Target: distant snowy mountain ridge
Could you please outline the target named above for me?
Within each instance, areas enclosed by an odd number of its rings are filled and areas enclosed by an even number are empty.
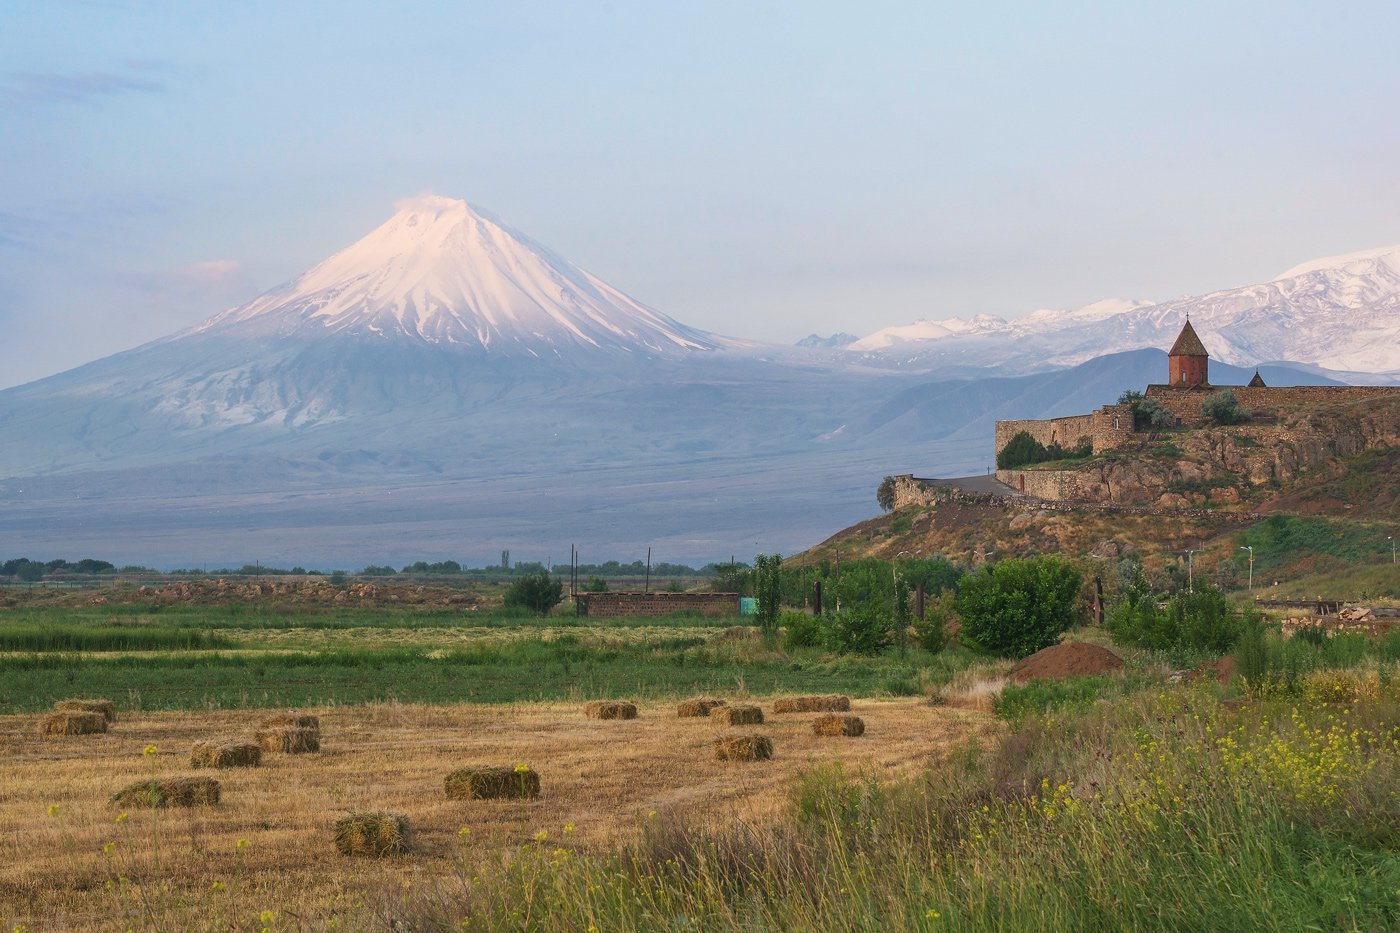
[[[913,366],[952,361],[969,366],[997,366],[1015,370],[1072,365],[1106,354],[1150,347],[1166,348],[1189,316],[1214,358],[1242,367],[1286,359],[1341,372],[1400,373],[1400,245],[1315,260],[1298,265],[1268,282],[1158,303],[1119,299],[1101,301],[1076,310],[1040,310],[1011,321],[988,315],[922,321],[881,329],[847,346],[847,350]]]

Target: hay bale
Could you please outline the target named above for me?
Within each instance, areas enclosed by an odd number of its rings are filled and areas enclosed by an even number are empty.
[[[79,712],[58,712],[47,715],[40,721],[40,733],[44,735],[80,735],[104,733],[108,730],[108,721],[101,712]]]
[[[68,699],[58,701],[53,705],[56,712],[91,712],[100,713],[109,724],[115,721],[115,707],[113,701],[105,699]]]
[[[826,714],[813,721],[813,730],[815,735],[822,736],[843,736],[856,737],[864,734],[865,728],[863,720],[859,716],[849,715]]]
[[[191,767],[256,767],[261,765],[262,749],[258,744],[246,742],[223,743],[206,741],[197,741],[192,748],[190,762]]]
[[[681,718],[710,716],[713,710],[727,705],[727,700],[711,697],[696,697],[680,702],[677,708],[677,716]]]
[[[815,695],[784,698],[774,701],[774,713],[811,712],[842,712],[849,711],[851,705],[849,697],[844,695]]]
[[[185,778],[155,779],[139,781],[124,788],[112,796],[111,803],[121,807],[186,807],[215,805],[219,802],[221,788],[218,780],[207,777],[189,777]]]
[[[616,719],[635,719],[638,713],[636,705],[630,702],[614,701],[595,701],[586,704],[584,713],[589,718],[609,720]]]
[[[319,731],[291,726],[283,727],[258,729],[255,734],[256,743],[265,751],[293,754],[320,752]]]
[[[351,814],[336,821],[334,829],[334,839],[336,847],[342,854],[379,857],[407,853],[411,847],[411,831],[409,821],[403,815],[386,812],[363,812]]]
[[[735,706],[713,710],[710,715],[712,719],[719,719],[731,726],[738,725],[760,724],[764,722],[763,712],[759,706]]]
[[[258,723],[260,729],[294,728],[319,732],[320,728],[319,717],[314,715],[304,714],[294,710],[292,710],[265,718]]]
[[[478,766],[458,769],[448,774],[444,780],[445,795],[450,799],[534,799],[540,797],[540,779],[538,773],[527,767],[489,766]]]
[[[714,744],[716,759],[723,761],[750,761],[771,759],[773,755],[773,742],[769,737],[755,734],[717,739]]]

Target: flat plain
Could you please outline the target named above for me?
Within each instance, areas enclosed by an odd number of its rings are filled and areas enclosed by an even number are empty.
[[[838,762],[852,773],[888,778],[918,774],[953,744],[997,730],[989,713],[930,706],[918,698],[856,699],[854,709],[868,725],[861,738],[817,737],[811,729],[815,714],[773,714],[770,698],[752,698],[766,709],[764,725],[734,729],[704,718],[677,718],[674,700],[642,702],[637,720],[588,720],[577,703],[419,705],[379,704],[320,708],[323,747],[319,754],[267,754],[262,768],[189,769],[189,748],[197,739],[249,737],[263,711],[121,712],[108,734],[41,738],[32,715],[0,716],[0,758],[6,763],[0,805],[0,912],[10,924],[123,927],[134,917],[234,927],[294,902],[306,921],[354,910],[366,891],[395,885],[451,884],[457,870],[483,849],[507,850],[534,843],[571,851],[612,847],[644,831],[651,821],[760,819],[787,801],[791,780],[816,764]],[[339,856],[332,843],[332,825],[341,815],[361,810],[387,810],[407,815],[415,832],[412,854],[372,862]],[[212,808],[121,811],[107,803],[112,792],[137,779],[213,773],[222,783],[222,801]],[[441,781],[455,767],[528,764],[542,776],[543,794],[537,801],[447,801]],[[739,730],[771,735],[778,751],[771,762],[716,762],[713,739]]]

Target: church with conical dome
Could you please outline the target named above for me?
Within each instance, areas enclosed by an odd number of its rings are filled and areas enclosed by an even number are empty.
[[[1205,426],[1212,421],[1201,405],[1215,394],[1231,393],[1249,421],[1258,424],[1272,423],[1294,409],[1328,403],[1353,401],[1400,394],[1400,386],[1314,386],[1268,387],[1257,369],[1246,386],[1212,385],[1209,372],[1210,354],[1188,318],[1168,353],[1167,382],[1149,384],[1144,392],[1125,393],[1124,400],[1087,414],[1052,419],[1000,421],[996,424],[995,444],[998,455],[1018,434],[1025,433],[1046,449],[1055,447],[1070,457],[1139,447],[1164,430]],[[1149,420],[1142,416],[1145,408],[1155,413]],[[1015,485],[1014,477],[1003,477],[1003,481]]]

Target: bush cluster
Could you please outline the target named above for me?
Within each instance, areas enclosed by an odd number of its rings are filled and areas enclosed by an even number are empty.
[[[1005,447],[997,453],[996,462],[998,469],[1012,469],[1043,462],[1088,457],[1092,455],[1092,444],[1070,449],[1055,443],[1045,447],[1027,432],[1022,431],[1015,434]]]

